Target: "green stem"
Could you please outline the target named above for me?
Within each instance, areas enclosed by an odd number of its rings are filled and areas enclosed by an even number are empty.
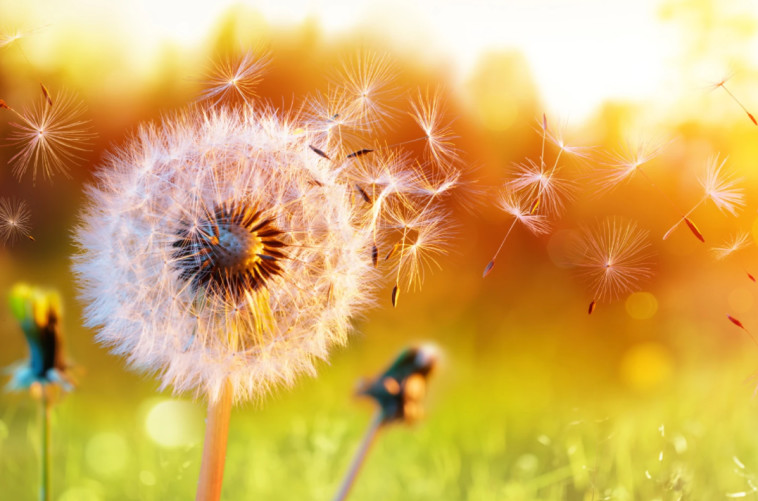
[[[347,497],[351,489],[354,484],[360,469],[377,434],[383,423],[383,418],[381,410],[378,410],[374,416],[370,425],[364,436],[359,448],[354,457],[347,473],[333,501],[344,501]]]
[[[40,491],[39,496],[40,501],[50,501],[50,437],[51,433],[50,426],[50,404],[47,395],[47,389],[43,384],[42,388],[40,401],[41,407],[41,465]]]

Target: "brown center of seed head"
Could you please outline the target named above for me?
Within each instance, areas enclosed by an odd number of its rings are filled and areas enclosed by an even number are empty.
[[[267,285],[270,279],[282,273],[281,261],[287,257],[281,250],[287,245],[280,239],[283,233],[274,226],[272,219],[264,216],[262,212],[242,203],[225,203],[206,213],[193,225],[183,221],[176,233],[177,239],[173,242],[175,267],[180,273],[180,279],[190,282],[194,292],[209,293],[236,300]]]

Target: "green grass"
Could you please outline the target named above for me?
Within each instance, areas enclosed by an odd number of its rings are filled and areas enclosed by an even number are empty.
[[[357,500],[630,500],[727,499],[727,495],[751,490],[749,480],[758,469],[758,432],[755,425],[756,409],[749,386],[742,384],[753,354],[729,368],[713,365],[691,372],[687,369],[669,387],[644,396],[610,390],[608,385],[599,385],[603,398],[581,398],[581,392],[542,398],[530,368],[503,369],[504,353],[494,353],[476,366],[456,367],[455,355],[433,384],[426,420],[413,426],[395,426],[384,430],[365,464],[351,497]],[[359,341],[357,357],[349,349],[337,355],[332,366],[323,367],[319,379],[301,381],[297,387],[256,407],[248,406],[233,412],[223,500],[259,499],[276,500],[330,500],[371,416],[371,404],[349,398],[357,376],[370,374],[375,368],[359,368],[361,355],[369,344]],[[101,384],[85,385],[57,406],[54,424],[53,499],[65,501],[193,499],[202,444],[165,448],[156,445],[145,430],[146,412],[155,399],[152,382],[125,375],[104,401]],[[26,395],[4,396],[0,425],[0,480],[2,499],[35,500],[38,465],[36,407]],[[188,434],[199,440],[203,408],[195,403]],[[735,456],[746,466],[742,470],[734,460]]]

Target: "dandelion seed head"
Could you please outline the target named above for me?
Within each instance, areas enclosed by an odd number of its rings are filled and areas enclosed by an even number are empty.
[[[596,300],[611,300],[634,290],[642,280],[651,277],[652,273],[649,263],[647,232],[639,228],[636,223],[626,222],[618,218],[608,218],[595,228],[585,228],[576,250],[576,264],[582,276],[587,280]]]
[[[733,174],[726,172],[724,169],[727,159],[719,160],[719,155],[709,158],[706,169],[705,175],[698,180],[703,188],[705,196],[709,198],[722,212],[728,212],[733,215],[737,215],[738,210],[744,206],[744,190],[738,186],[739,179],[736,179]]]
[[[29,236],[31,228],[30,224],[31,216],[27,203],[22,200],[18,200],[10,198],[0,198],[0,241],[6,244],[14,244],[20,237]]]
[[[384,271],[409,286],[420,281],[423,269],[441,248],[446,228],[437,202],[452,185],[423,193],[418,161],[402,150],[380,148],[351,159],[334,153],[346,149],[332,129],[322,127],[324,110],[305,109],[287,115],[256,102],[256,106],[193,108],[166,118],[158,125],[144,125],[135,137],[110,157],[87,192],[90,199],[75,236],[79,251],[73,262],[84,302],[86,325],[98,328],[97,339],[125,358],[133,368],[158,374],[164,387],[205,396],[213,402],[229,381],[235,402],[262,397],[278,386],[291,384],[300,373],[315,374],[315,361],[326,358],[332,347],[346,343],[352,317],[371,304]],[[396,258],[383,260],[393,241],[406,234]],[[454,184],[454,177],[429,174],[428,178]],[[360,120],[339,127],[361,129]],[[345,116],[339,105],[327,112]]]

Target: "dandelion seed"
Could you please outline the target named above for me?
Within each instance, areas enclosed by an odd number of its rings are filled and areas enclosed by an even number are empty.
[[[453,143],[454,136],[449,125],[442,122],[442,110],[441,95],[438,90],[433,92],[428,89],[423,93],[419,92],[415,100],[411,102],[413,118],[424,133],[427,147],[429,154],[435,163],[439,165],[448,165],[455,162],[458,156]]]
[[[738,233],[732,236],[731,239],[720,246],[712,247],[711,250],[715,255],[716,259],[721,260],[749,246],[750,244],[750,235],[745,232],[741,233]]]
[[[0,99],[0,109],[5,109],[9,110],[11,109],[4,100]]]
[[[722,171],[727,159],[720,162],[717,154],[708,160],[705,176],[700,178],[699,181],[704,191],[702,198],[665,233],[663,238],[665,241],[681,222],[685,222],[695,236],[704,242],[704,239],[697,228],[693,229],[694,223],[687,219],[697,208],[710,199],[723,212],[729,212],[736,217],[738,211],[744,204],[744,191],[736,185],[738,181],[732,174]]]
[[[492,270],[498,257],[517,222],[519,222],[536,236],[549,232],[549,223],[546,217],[541,214],[533,214],[531,210],[532,205],[525,200],[522,195],[510,189],[507,187],[502,191],[498,205],[500,209],[513,217],[513,220],[494,255],[485,268],[482,277],[486,277]]]
[[[381,130],[383,124],[392,114],[392,109],[387,105],[391,101],[393,90],[391,86],[394,77],[388,58],[367,52],[344,64],[343,69],[343,87],[346,95],[351,101],[349,105],[352,109],[350,113],[360,117],[361,126],[369,130]]]
[[[18,41],[42,30],[46,27],[43,26],[27,30],[22,30],[17,28],[7,32],[0,33],[0,49],[2,49],[16,43]]]
[[[51,106],[46,99],[30,109],[21,113],[9,108],[20,120],[10,124],[15,128],[10,136],[11,144],[17,145],[21,148],[10,160],[14,175],[19,178],[23,177],[27,170],[31,169],[33,182],[36,182],[38,168],[48,180],[58,172],[69,178],[69,169],[80,162],[82,154],[87,151],[87,145],[94,136],[90,131],[88,121],[80,118],[84,111],[84,106],[70,95],[60,94]]]
[[[365,148],[351,153],[346,156],[346,159],[354,158],[363,156],[374,151],[373,149],[367,149]]]
[[[636,145],[627,144],[621,152],[613,154],[610,161],[605,164],[605,169],[599,175],[597,181],[600,191],[609,191],[624,182],[628,180],[637,173],[645,174],[641,167],[654,159],[661,154],[664,145],[659,143],[639,141]]]
[[[18,238],[22,236],[33,239],[30,233],[31,225],[30,227],[31,215],[26,201],[6,198],[0,198],[0,241],[6,244],[14,244]]]
[[[53,101],[51,96],[49,92],[45,86],[41,83],[40,84],[40,85],[43,95],[45,99],[52,108],[53,105]]]
[[[732,174],[722,171],[727,159],[726,157],[720,163],[717,155],[709,159],[705,176],[700,179],[700,183],[704,190],[705,194],[704,196],[708,198],[723,212],[728,212],[735,216],[737,215],[737,211],[744,205],[744,192],[741,188],[737,187],[738,180]]]
[[[309,145],[309,148],[318,155],[325,159],[330,160],[329,156],[324,152],[321,150],[317,148],[312,145]]]
[[[505,183],[513,190],[536,195],[529,208],[529,213],[534,214],[539,206],[544,206],[548,214],[556,215],[563,211],[566,201],[571,198],[571,194],[574,184],[569,180],[558,175],[558,169],[554,168],[549,170],[544,166],[539,165],[530,159],[525,163],[517,164],[514,176]]]
[[[614,299],[637,288],[640,281],[652,275],[648,260],[649,256],[648,252],[647,233],[639,228],[635,223],[625,222],[617,218],[610,218],[605,220],[595,229],[584,228],[582,239],[575,250],[577,255],[575,259],[581,275],[587,280],[593,293],[593,300],[589,308],[590,315],[594,310],[598,301]]]
[[[201,95],[200,100],[212,101],[212,107],[225,102],[234,103],[239,100],[248,104],[255,96],[255,88],[261,80],[263,71],[268,63],[268,55],[257,56],[250,52],[247,52],[236,60],[231,58],[220,60],[207,75],[205,84],[206,88]]]
[[[543,114],[542,130],[545,134],[548,141],[559,149],[561,152],[580,159],[585,159],[589,158],[591,148],[587,147],[575,146],[568,145],[564,139],[565,133],[565,127],[560,127],[553,131],[548,129],[545,115]]]
[[[758,347],[758,340],[753,335],[744,325],[741,321],[731,315],[727,314],[727,318],[731,323],[744,331],[751,339]]]
[[[395,285],[392,290],[391,298],[392,306],[395,307],[397,306],[397,302],[399,293],[399,289],[397,285]]]
[[[746,113],[748,117],[754,125],[758,126],[758,122],[753,114],[749,112],[745,105],[726,87],[726,81],[731,77],[728,77],[723,79],[717,83],[713,85],[713,88],[722,88],[741,109]]]
[[[698,238],[703,244],[705,241],[704,237],[702,234],[695,224],[688,218],[684,218],[684,221],[687,226],[697,239]]]

